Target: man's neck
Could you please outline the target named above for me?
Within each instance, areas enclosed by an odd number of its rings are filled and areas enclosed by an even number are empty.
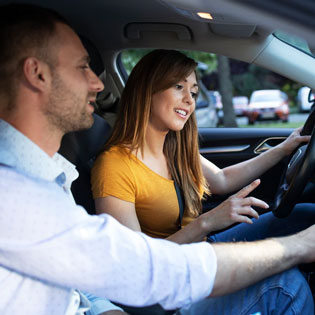
[[[15,113],[10,114],[12,115],[4,115],[0,116],[0,118],[6,121],[10,124],[16,129],[27,137],[38,146],[51,157],[58,151],[60,146],[63,135],[62,133],[57,131],[44,121],[41,121],[37,115],[37,120],[30,117],[29,114],[27,118],[22,115]]]

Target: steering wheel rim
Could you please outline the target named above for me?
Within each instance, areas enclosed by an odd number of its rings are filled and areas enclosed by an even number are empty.
[[[307,183],[311,180],[315,173],[315,131],[314,127],[315,123],[315,109],[313,109],[305,123],[301,132],[301,135],[311,135],[311,139],[307,145],[304,145],[304,149],[298,148],[292,156],[285,171],[278,190],[276,196],[272,211],[275,216],[281,218],[287,217],[293,209],[299,196],[304,190]],[[291,173],[290,183],[286,182],[289,173]]]

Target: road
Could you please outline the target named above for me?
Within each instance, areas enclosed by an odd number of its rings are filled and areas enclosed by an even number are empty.
[[[301,123],[305,122],[309,114],[310,113],[300,113],[298,114],[290,114],[289,119],[290,122],[303,122]]]
[[[289,118],[289,122],[301,122],[301,124],[303,124],[307,118],[309,114],[307,113],[293,113],[295,114],[290,114]],[[238,117],[237,120],[238,125],[246,125],[247,123],[247,118],[243,117]]]

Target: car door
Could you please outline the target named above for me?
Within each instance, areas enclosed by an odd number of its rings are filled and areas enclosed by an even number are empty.
[[[207,159],[219,167],[223,168],[255,157],[280,143],[287,138],[293,129],[289,128],[199,128],[199,133],[200,153]],[[260,186],[251,194],[265,201],[271,206],[273,201],[282,176],[286,168],[289,158],[287,157],[282,160],[260,177],[261,181]],[[228,196],[219,196],[213,195],[207,199],[204,205],[204,210],[211,208],[224,200]]]

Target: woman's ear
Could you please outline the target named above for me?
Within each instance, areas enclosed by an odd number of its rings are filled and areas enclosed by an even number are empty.
[[[44,91],[45,90],[47,86],[48,80],[50,76],[49,66],[44,62],[41,61],[35,57],[29,57],[25,59],[23,66],[23,72],[25,79],[28,83],[30,85],[35,89],[40,91]]]

